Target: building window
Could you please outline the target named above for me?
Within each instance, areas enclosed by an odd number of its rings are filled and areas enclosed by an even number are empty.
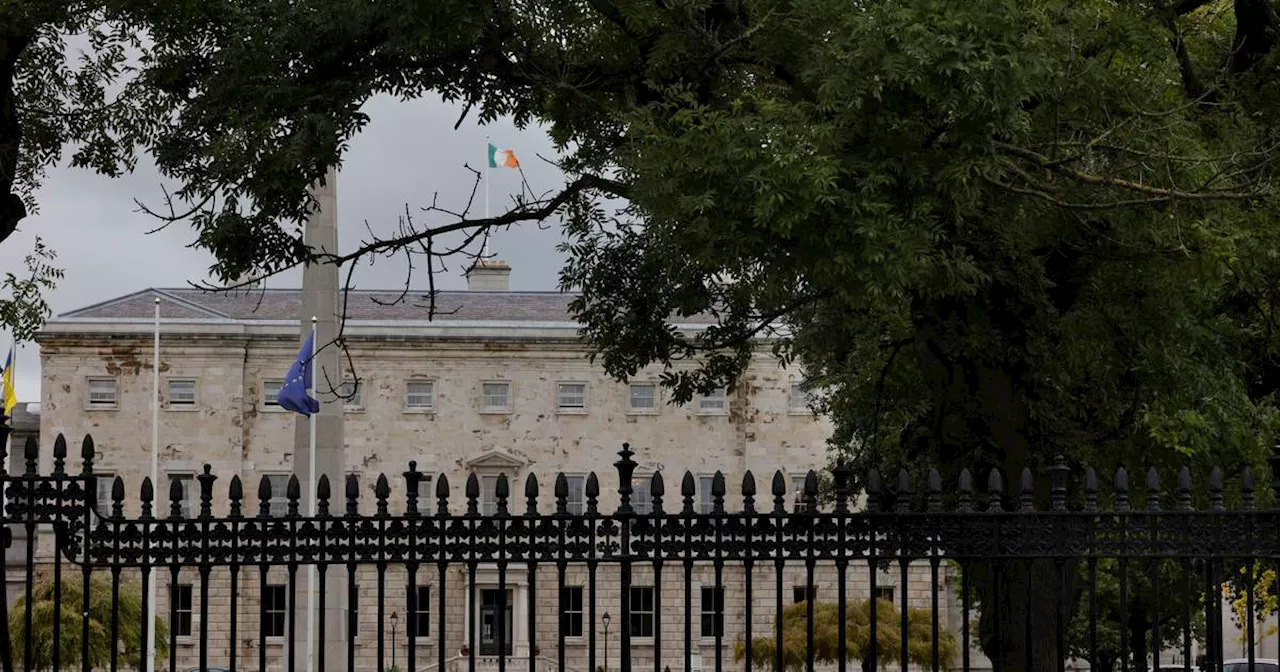
[[[362,385],[359,381],[349,380],[339,385],[336,391],[336,398],[341,399],[345,410],[350,410],[363,408],[362,397]]]
[[[704,514],[710,514],[713,509],[713,498],[712,491],[713,477],[700,477],[698,483],[698,492],[699,496],[698,509],[699,513]]]
[[[482,395],[481,404],[483,412],[496,413],[502,413],[509,412],[511,408],[511,401],[510,396],[511,386],[510,382],[484,382],[482,386]]]
[[[806,586],[802,585],[793,587],[793,603],[797,604],[812,600],[816,601],[817,585]]]
[[[651,477],[645,476],[633,478],[632,485],[631,505],[635,513],[641,515],[647,515],[653,513],[653,505],[651,489]]]
[[[480,479],[480,514],[486,516],[492,516],[496,514],[497,510],[497,504],[496,487],[498,476],[482,476]]]
[[[723,413],[726,409],[726,397],[727,393],[725,388],[720,388],[707,395],[699,395],[697,399],[699,411],[705,413]]]
[[[96,511],[103,517],[111,515],[112,505],[112,491],[114,483],[114,474],[107,472],[95,472]]]
[[[434,408],[434,381],[424,380],[409,380],[407,384],[406,399],[405,404],[406,408],[418,410],[429,410]]]
[[[174,634],[180,637],[191,637],[191,584],[179,584],[173,587],[173,592],[170,596],[173,600],[172,608],[176,611],[177,615],[173,623]]]
[[[889,601],[891,604],[894,600],[894,593],[895,595],[894,587],[890,585],[891,586],[877,586],[875,593],[877,600]]]
[[[561,632],[566,637],[583,637],[583,588],[579,586],[566,586],[561,588],[560,597],[561,625]]]
[[[430,586],[417,586],[415,598],[415,611],[414,636],[418,638],[429,638],[431,633],[430,628]]]
[[[568,485],[567,506],[567,512],[572,515],[578,516],[583,514],[585,509],[585,477],[581,476],[567,476],[566,479]]]
[[[655,411],[657,408],[657,384],[645,383],[640,384],[631,384],[629,389],[630,393],[630,399],[629,406],[632,411],[645,412]]]
[[[793,497],[793,512],[800,513],[807,511],[807,505],[804,492],[807,476],[803,475],[796,475],[791,478]]]
[[[268,515],[272,517],[283,517],[287,515],[288,507],[287,489],[290,478],[290,474],[268,474],[267,477],[269,481],[271,489],[271,498],[269,501]]]
[[[175,407],[190,408],[195,406],[197,402],[197,384],[195,379],[178,379],[172,378],[167,381],[168,393],[168,400],[170,407]]]
[[[557,407],[559,411],[578,412],[586,410],[586,385],[583,383],[559,383],[557,393]]]
[[[115,409],[118,403],[117,392],[117,382],[115,378],[105,377],[88,378],[88,406],[92,409]]]
[[[655,596],[653,587],[640,587],[632,586],[629,592],[630,621],[629,625],[630,635],[634,637],[652,637],[654,632]]]
[[[288,610],[286,585],[267,585],[262,604],[262,634],[266,637],[281,637],[285,636],[286,615]],[[354,594],[352,598],[354,605]]]
[[[193,516],[194,502],[194,494],[193,490],[194,480],[193,476],[189,474],[175,474],[170,476],[170,483],[176,482],[179,483],[182,493],[179,505],[180,516],[183,518],[190,518]],[[173,501],[167,497],[170,503]]]
[[[789,399],[789,406],[792,413],[810,413],[810,408],[811,396],[809,392],[805,391],[800,383],[792,383],[790,386]]]
[[[418,508],[419,512],[424,512],[429,510],[435,500],[435,493],[433,485],[433,477],[429,474],[423,474],[418,483]]]
[[[270,407],[278,407],[278,397],[283,385],[283,380],[267,380],[263,382],[263,405]]]
[[[703,586],[701,590],[701,637],[715,637],[724,635],[724,587],[709,587]]]

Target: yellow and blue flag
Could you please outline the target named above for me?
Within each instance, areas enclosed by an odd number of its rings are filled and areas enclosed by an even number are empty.
[[[13,364],[14,354],[13,349],[11,348],[4,366],[0,371],[0,401],[2,401],[3,411],[3,415],[10,416],[12,409],[17,405],[17,398],[14,389],[14,368]]]

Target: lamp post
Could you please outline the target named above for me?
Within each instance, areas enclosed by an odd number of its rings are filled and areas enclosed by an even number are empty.
[[[609,669],[608,665],[609,637],[609,629],[611,621],[611,618],[608,612],[605,612],[601,618],[604,631],[604,666],[605,670]]]
[[[397,613],[393,611],[390,616],[392,644],[391,649],[391,654],[392,658],[391,665],[392,670],[397,670],[397,650],[396,652],[398,642],[397,635],[397,627],[398,617]]]

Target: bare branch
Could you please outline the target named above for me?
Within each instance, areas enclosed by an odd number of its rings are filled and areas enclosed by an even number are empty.
[[[1080,183],[1098,186],[1109,186],[1165,199],[1192,200],[1253,200],[1265,197],[1265,193],[1256,191],[1250,192],[1211,190],[1188,191],[1178,189],[1158,187],[1131,180],[1112,176],[1095,174],[1058,165],[1046,155],[1024,148],[1001,142],[995,142],[996,148],[1007,154],[1028,161],[1040,169],[1051,173],[1056,172]]]

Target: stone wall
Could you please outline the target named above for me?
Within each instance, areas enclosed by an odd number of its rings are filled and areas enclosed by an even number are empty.
[[[734,503],[744,470],[753,469],[762,488],[775,469],[793,475],[825,466],[829,421],[790,409],[790,384],[799,374],[781,369],[767,354],[757,360],[738,389],[729,394],[727,412],[715,414],[661,403],[655,413],[630,412],[628,386],[609,380],[576,343],[553,342],[495,345],[487,342],[369,339],[352,343],[354,371],[361,381],[361,405],[346,412],[347,470],[358,475],[367,494],[379,472],[386,472],[393,486],[393,502],[404,502],[402,473],[411,460],[431,476],[446,475],[459,497],[468,471],[486,466],[509,474],[518,498],[526,475],[536,473],[548,494],[555,473],[585,474],[596,470],[602,483],[601,509],[610,510],[616,499],[616,473],[611,465],[622,442],[631,442],[641,477],[661,470],[672,493],[686,469],[701,477],[723,470]],[[246,338],[178,336],[163,341],[160,366],[162,394],[170,378],[197,379],[197,404],[185,408],[163,401],[160,416],[160,475],[194,475],[207,463],[219,478],[214,495],[215,512],[226,511],[226,489],[230,476],[240,474],[252,499],[262,474],[287,474],[291,471],[294,427],[301,416],[264,404],[263,383],[282,378],[296,353],[296,340],[273,337]],[[137,513],[136,493],[149,468],[150,434],[151,354],[149,338],[100,337],[42,338],[42,439],[47,446],[62,431],[76,445],[83,433],[92,433],[98,449],[96,470],[126,480],[126,513]],[[479,392],[484,381],[510,381],[513,399],[510,413],[481,413]],[[93,376],[115,378],[119,403],[112,410],[89,408],[86,387]],[[587,383],[586,412],[560,412],[555,405],[558,382]],[[435,381],[434,410],[405,408],[406,381],[412,378]],[[644,372],[637,380],[657,381],[657,370]],[[50,467],[46,451],[41,469]]]

